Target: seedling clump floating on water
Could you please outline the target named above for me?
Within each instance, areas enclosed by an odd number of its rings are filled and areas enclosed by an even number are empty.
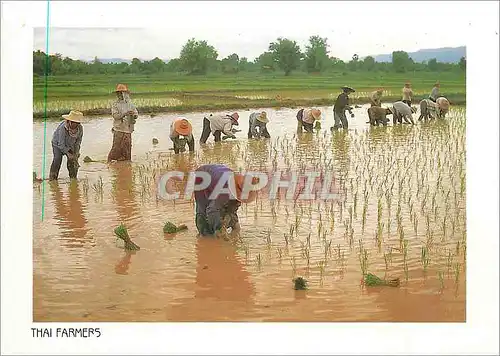
[[[125,226],[125,225],[122,224],[120,225],[114,229],[114,232],[117,236],[119,238],[125,242],[125,244],[124,248],[127,250],[140,250],[140,247],[132,241],[131,240],[128,234],[128,232]]]
[[[180,231],[187,230],[187,226],[183,224],[177,226],[174,224],[168,221],[164,224],[163,231],[164,233],[173,234],[174,234]]]
[[[306,280],[302,277],[298,277],[294,279],[293,278],[294,285],[294,289],[297,290],[306,290],[307,288],[307,280]]]
[[[366,286],[385,286],[398,287],[400,284],[400,279],[398,278],[388,280],[384,280],[371,273],[367,273],[364,278],[364,282]]]

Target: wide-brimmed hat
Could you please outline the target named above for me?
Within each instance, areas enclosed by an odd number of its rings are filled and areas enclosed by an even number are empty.
[[[269,119],[267,117],[267,113],[264,111],[262,112],[257,116],[257,120],[263,123],[268,123],[269,121]]]
[[[318,109],[312,109],[311,112],[311,114],[315,120],[319,120],[321,117],[321,111]]]
[[[177,133],[184,136],[189,136],[192,132],[192,126],[190,122],[185,118],[178,118],[174,123],[174,128]]]
[[[70,111],[70,113],[65,115],[62,115],[62,117],[66,120],[78,123],[81,123],[83,119],[84,116],[82,112],[78,111]]]
[[[411,84],[408,80],[405,84],[405,86],[410,86]]]
[[[440,86],[440,82],[438,81],[433,85],[436,86]]]
[[[118,84],[116,87],[115,92],[129,92],[129,90],[126,84]]]
[[[239,125],[238,121],[239,117],[239,114],[236,112],[232,113],[234,114],[229,115],[232,119],[234,125]]]
[[[375,91],[379,92],[383,92],[385,90],[383,88],[379,88]]]
[[[345,86],[341,87],[342,90],[346,92],[355,92],[355,89],[352,88],[347,86]]]

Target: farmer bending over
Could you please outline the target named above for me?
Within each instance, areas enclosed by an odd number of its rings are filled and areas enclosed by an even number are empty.
[[[389,109],[375,106],[368,108],[368,112],[369,122],[372,126],[377,126],[380,124],[386,126],[389,121],[389,119],[385,116],[392,114],[392,111]]]
[[[118,84],[115,91],[117,95],[117,100],[112,105],[113,128],[112,127],[113,139],[112,147],[108,155],[108,162],[115,160],[118,161],[131,161],[132,134],[138,115],[138,111],[130,99],[130,93],[126,85],[122,84]]]
[[[316,120],[320,120],[321,116],[321,111],[318,109],[313,108],[309,109],[303,109],[299,110],[296,116],[298,121],[297,126],[297,131],[302,133],[302,128],[307,132],[313,132],[314,127],[314,123]]]
[[[383,91],[383,90],[384,89],[380,88],[375,91],[371,93],[370,98],[370,102],[372,107],[375,106],[381,107],[381,99]]]
[[[60,123],[53,134],[52,143],[53,155],[54,155],[49,174],[49,180],[57,180],[61,165],[63,156],[66,155],[67,159],[67,168],[69,173],[69,177],[73,179],[77,179],[78,167],[79,169],[78,159],[80,155],[80,150],[83,134],[83,129],[81,122],[83,118],[83,114],[78,111],[70,111],[69,115],[61,115],[65,120]]]
[[[255,192],[249,192],[248,199],[241,198],[244,180],[244,175],[235,173],[231,169],[224,165],[218,164],[211,164],[199,167],[195,172],[206,172],[210,177],[210,183],[206,189],[195,191],[196,213],[196,226],[201,236],[219,236],[223,228],[227,228],[231,227],[233,231],[240,231],[240,226],[237,211],[242,201],[249,202],[255,199]],[[216,192],[211,196],[217,186],[224,188],[231,188],[230,183],[231,179],[234,184],[235,191],[233,196],[225,192],[219,194]],[[201,184],[203,179],[208,179],[198,175],[195,181],[197,185]],[[220,178],[222,180],[219,184]]]
[[[333,112],[334,110],[334,122],[335,120],[334,126],[329,129],[332,130],[336,130],[340,128],[347,130],[348,128],[348,122],[345,113],[346,109],[348,111],[353,119],[354,115],[352,112],[352,108],[349,105],[349,94],[355,92],[354,88],[346,87],[342,87],[343,92],[338,96],[334,105]]]
[[[185,147],[187,143],[189,148],[189,152],[194,152],[195,146],[194,137],[192,133],[192,126],[190,122],[185,118],[175,118],[170,127],[170,134],[169,136],[173,143],[174,153],[177,154],[181,152],[185,152]]]
[[[267,129],[267,123],[270,121],[267,117],[267,113],[264,111],[260,113],[256,112],[250,114],[249,119],[249,124],[248,137],[249,139],[256,138],[264,137],[266,138],[270,138],[270,135]]]
[[[392,107],[389,110],[392,112],[393,116],[393,124],[394,126],[397,122],[402,123],[404,118],[405,123],[408,123],[415,124],[413,119],[412,114],[416,112],[415,108],[411,107],[410,107],[405,103],[401,101],[399,101],[394,103]]]
[[[216,142],[221,142],[221,134],[224,133],[224,135],[234,139],[236,138],[232,130],[233,125],[239,125],[238,122],[239,116],[236,112],[230,115],[212,115],[208,118],[205,117],[203,121],[203,128],[202,133],[200,139],[200,144],[205,144],[211,133],[212,133]]]

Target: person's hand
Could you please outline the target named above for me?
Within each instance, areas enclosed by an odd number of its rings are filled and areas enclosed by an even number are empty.
[[[351,115],[351,118],[354,118],[355,114],[354,116],[354,113],[351,113],[350,117]]]

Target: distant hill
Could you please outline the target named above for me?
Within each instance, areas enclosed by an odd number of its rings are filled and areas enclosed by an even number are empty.
[[[464,46],[452,48],[451,47],[432,49],[422,49],[416,52],[408,52],[409,56],[416,62],[418,63],[432,59],[432,58],[436,58],[438,62],[453,63],[458,63],[461,57],[466,57],[466,47]],[[392,54],[383,54],[374,56],[375,61],[380,62],[392,62]]]

